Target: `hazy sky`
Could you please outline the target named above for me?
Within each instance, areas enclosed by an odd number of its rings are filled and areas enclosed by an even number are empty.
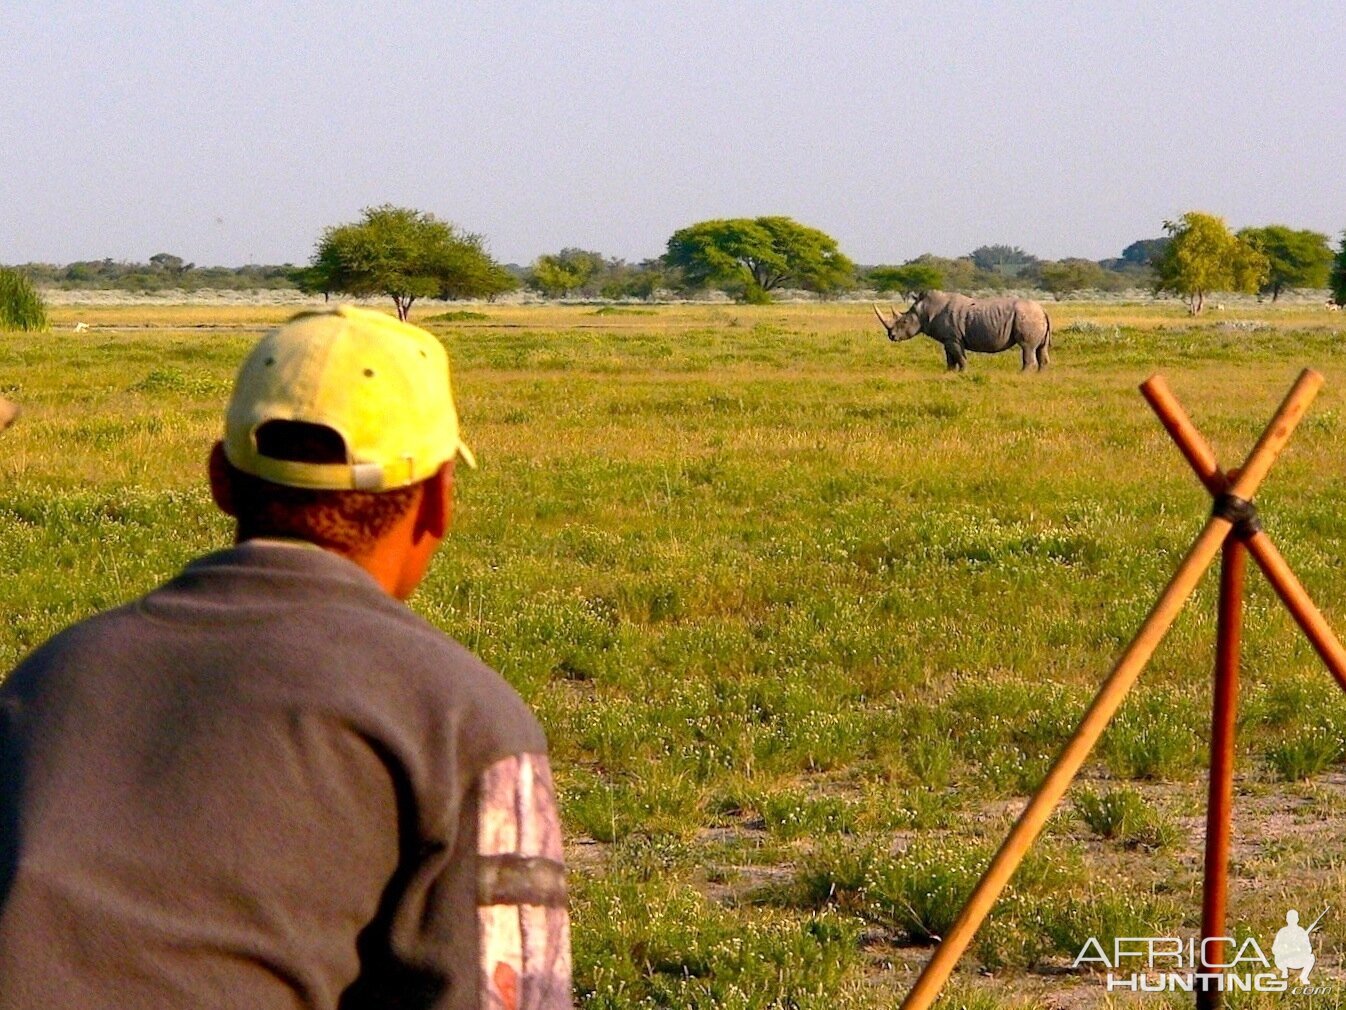
[[[306,262],[323,227],[356,219],[362,207],[387,202],[423,209],[484,236],[497,259],[522,263],[569,245],[635,260],[660,254],[674,229],[709,217],[785,214],[829,232],[858,263],[899,262],[925,251],[959,256],[984,243],[1012,243],[1042,257],[1108,257],[1190,208],[1223,215],[1232,227],[1278,223],[1339,235],[1346,226],[1346,4],[1325,3],[734,3],[324,2],[216,3],[137,0],[0,0],[0,262],[134,259],[168,251],[201,264]]]

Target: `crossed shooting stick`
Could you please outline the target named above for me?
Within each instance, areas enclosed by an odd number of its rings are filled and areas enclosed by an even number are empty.
[[[1343,690],[1346,686],[1346,652],[1260,523],[1251,499],[1324,382],[1320,373],[1306,369],[1301,373],[1241,468],[1228,475],[1220,469],[1213,453],[1161,376],[1154,375],[1139,387],[1198,478],[1215,499],[1212,513],[1162,594],[1100,688],[1075,731],[998,850],[949,931],[926,964],[901,1010],[927,1010],[976,932],[1217,553],[1222,554],[1214,683],[1202,922],[1202,939],[1224,936],[1233,782],[1234,737],[1245,556],[1250,553]],[[1203,944],[1204,971],[1218,972],[1222,943]],[[1220,1006],[1220,991],[1209,987],[1197,994],[1197,1008],[1208,1010]]]

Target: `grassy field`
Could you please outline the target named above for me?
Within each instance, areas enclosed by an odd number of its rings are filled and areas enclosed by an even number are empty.
[[[866,305],[428,308],[415,315],[450,347],[466,436],[482,466],[461,476],[456,527],[413,606],[503,672],[539,713],[551,740],[568,830],[578,998],[585,1007],[895,1007],[1033,787],[1200,527],[1210,504],[1135,390],[1149,373],[1162,371],[1228,467],[1238,464],[1302,366],[1320,369],[1329,382],[1259,496],[1265,524],[1321,608],[1345,630],[1346,347],[1340,318],[1312,307],[1243,309],[1190,321],[1178,305],[1054,305],[1054,367],[1044,376],[1019,376],[1016,355],[973,356],[966,375],[944,375],[942,351],[926,338],[890,346]],[[0,554],[8,577],[0,670],[66,623],[145,591],[230,535],[204,489],[203,468],[234,370],[252,340],[292,310],[286,306],[61,306],[52,334],[0,334],[0,393],[23,404],[25,416],[0,438]],[[1215,585],[1204,582],[963,965],[947,1007],[1104,1006],[1100,978],[1066,970],[1087,936],[1192,934],[1199,921],[1200,855]],[[1311,917],[1331,903],[1321,934],[1321,974],[1340,977],[1346,913],[1346,702],[1259,577],[1249,575],[1231,914],[1236,929],[1269,940],[1291,906]]]

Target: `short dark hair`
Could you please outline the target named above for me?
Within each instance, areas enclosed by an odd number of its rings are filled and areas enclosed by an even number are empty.
[[[244,472],[227,463],[234,512],[238,526],[237,536],[240,541],[260,537],[279,537],[301,539],[355,559],[371,551],[376,541],[407,513],[416,500],[418,484],[380,492],[348,490],[314,490],[277,484]],[[344,439],[334,430],[326,426],[293,421],[270,421],[260,426],[256,434],[259,453],[271,458],[314,463],[348,463]]]

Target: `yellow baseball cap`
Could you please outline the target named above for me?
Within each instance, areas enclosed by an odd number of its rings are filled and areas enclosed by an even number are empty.
[[[430,333],[380,312],[344,305],[328,310],[302,312],[261,339],[240,368],[226,415],[224,449],[228,460],[239,470],[278,484],[311,489],[385,491],[413,484],[434,474],[443,463],[459,455],[472,468],[477,462],[461,439],[451,390],[448,358],[440,342]],[[346,463],[310,463],[269,457],[259,452],[257,431],[269,421],[297,421],[332,429],[345,444]]]

